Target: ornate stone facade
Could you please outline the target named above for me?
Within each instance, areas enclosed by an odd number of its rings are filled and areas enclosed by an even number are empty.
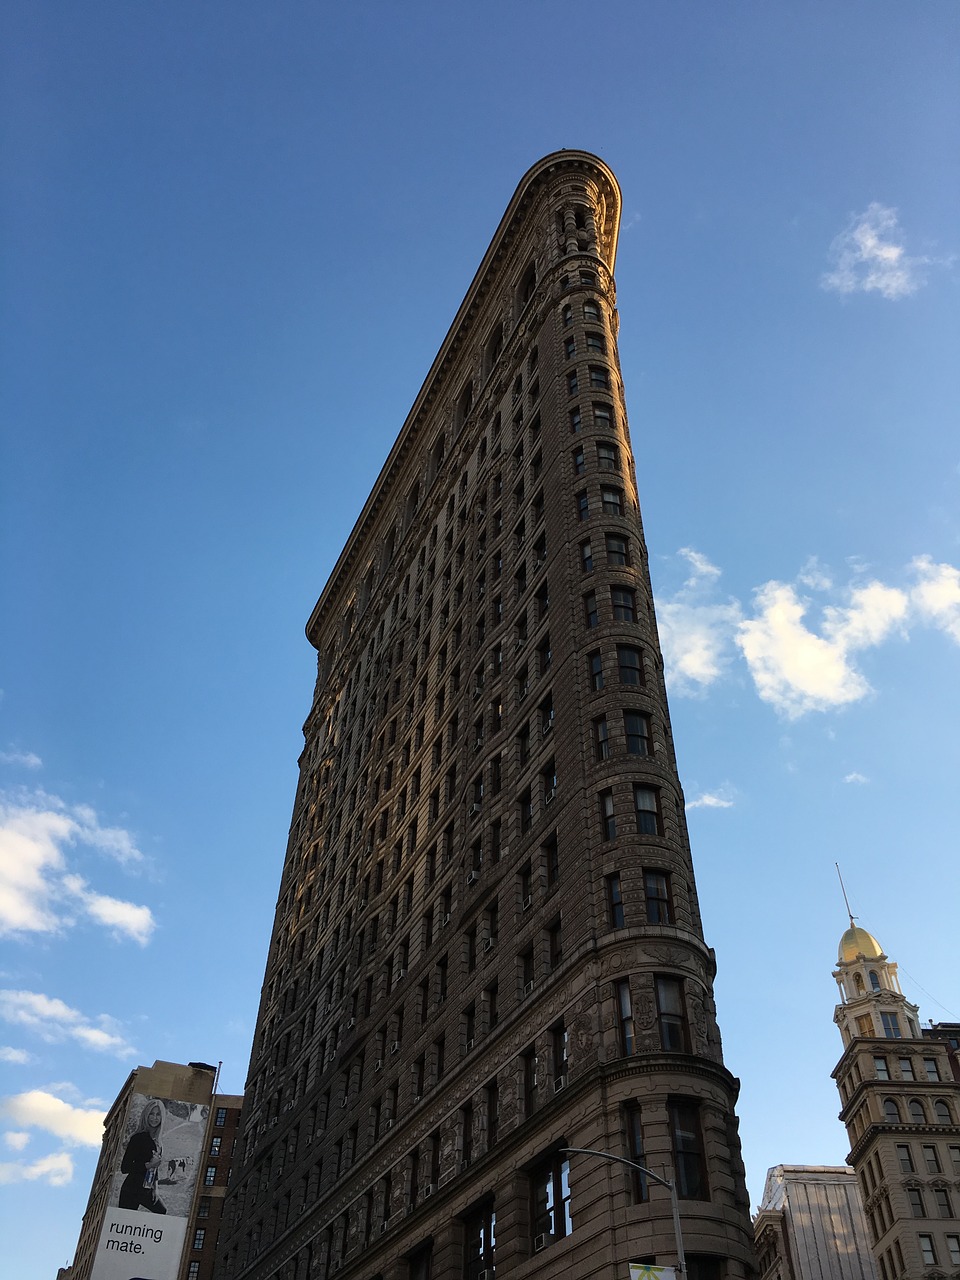
[[[493,1280],[494,1274],[622,1278],[627,1260],[674,1261],[670,1198],[623,1167],[563,1152],[565,1146],[602,1148],[678,1177],[691,1277],[746,1277],[752,1265],[752,1238],[734,1108],[739,1084],[723,1066],[712,993],[715,959],[704,942],[672,739],[618,358],[614,265],[621,197],[614,177],[597,157],[571,150],[548,156],[523,177],[306,629],[320,656],[247,1084],[244,1127],[219,1250],[221,1278]]]
[[[854,925],[853,918],[841,940],[835,977],[842,995],[834,1014],[846,1048],[833,1074],[843,1102],[840,1118],[847,1128],[851,1148],[847,1161],[857,1172],[874,1255],[880,1280],[897,1280],[960,1276],[960,1088],[957,1077],[957,1040],[950,1027],[921,1029],[916,1006],[907,1001],[900,989],[896,968],[869,932]]]

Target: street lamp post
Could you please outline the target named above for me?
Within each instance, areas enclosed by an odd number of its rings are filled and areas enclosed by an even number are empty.
[[[644,1174],[658,1184],[667,1188],[670,1194],[677,1256],[677,1275],[681,1277],[686,1274],[685,1257],[682,1236],[678,1199],[675,1183],[662,1177],[636,1162],[609,1152],[593,1149],[564,1147],[560,1149],[563,1154],[585,1154],[609,1161],[624,1164]]]

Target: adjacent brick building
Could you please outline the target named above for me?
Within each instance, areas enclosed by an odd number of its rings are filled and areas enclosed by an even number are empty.
[[[600,159],[570,150],[543,159],[523,177],[306,628],[319,662],[247,1084],[243,1125],[217,1260],[222,1279],[490,1280],[500,1275],[623,1279],[628,1260],[672,1264],[676,1255],[669,1195],[638,1172],[564,1148],[599,1148],[676,1177],[691,1280],[748,1276],[753,1264],[752,1234],[734,1108],[739,1084],[723,1064],[713,999],[714,957],[703,936],[665,691],[617,347],[618,320],[613,272],[620,212],[618,184]]]
[[[907,1000],[900,988],[896,964],[889,960],[875,938],[852,920],[841,940],[835,977],[842,997],[834,1016],[846,1048],[833,1074],[843,1102],[840,1118],[846,1126],[851,1148],[847,1160],[857,1173],[871,1236],[872,1249],[881,1280],[907,1280],[960,1275],[960,1084],[957,1058],[958,1024],[920,1028],[918,1008]]]

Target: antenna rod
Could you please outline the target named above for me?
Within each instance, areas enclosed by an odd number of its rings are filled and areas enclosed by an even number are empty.
[[[835,864],[843,896],[850,922],[850,927],[855,928],[854,917],[851,911],[850,906],[838,862]]]

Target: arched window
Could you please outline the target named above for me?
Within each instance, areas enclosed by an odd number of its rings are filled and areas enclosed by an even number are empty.
[[[909,1102],[909,1111],[911,1120],[915,1123],[920,1124],[927,1124],[927,1116],[922,1103],[917,1099],[911,1099]]]
[[[885,1118],[888,1122],[900,1124],[901,1118],[899,1107],[896,1101],[892,1098],[886,1098],[883,1104]]]
[[[872,990],[877,991],[881,990],[881,985],[879,977],[876,971],[871,970],[869,973],[869,978]]]
[[[865,989],[862,975],[857,971],[854,976],[854,981],[856,992],[861,995]]]
[[[947,1102],[943,1100],[936,1100],[934,1103],[934,1110],[936,1117],[937,1123],[947,1125],[952,1124],[953,1121],[950,1108]]]
[[[517,293],[518,310],[522,310],[532,298],[536,289],[537,275],[535,263],[531,263],[526,270],[521,278]]]

